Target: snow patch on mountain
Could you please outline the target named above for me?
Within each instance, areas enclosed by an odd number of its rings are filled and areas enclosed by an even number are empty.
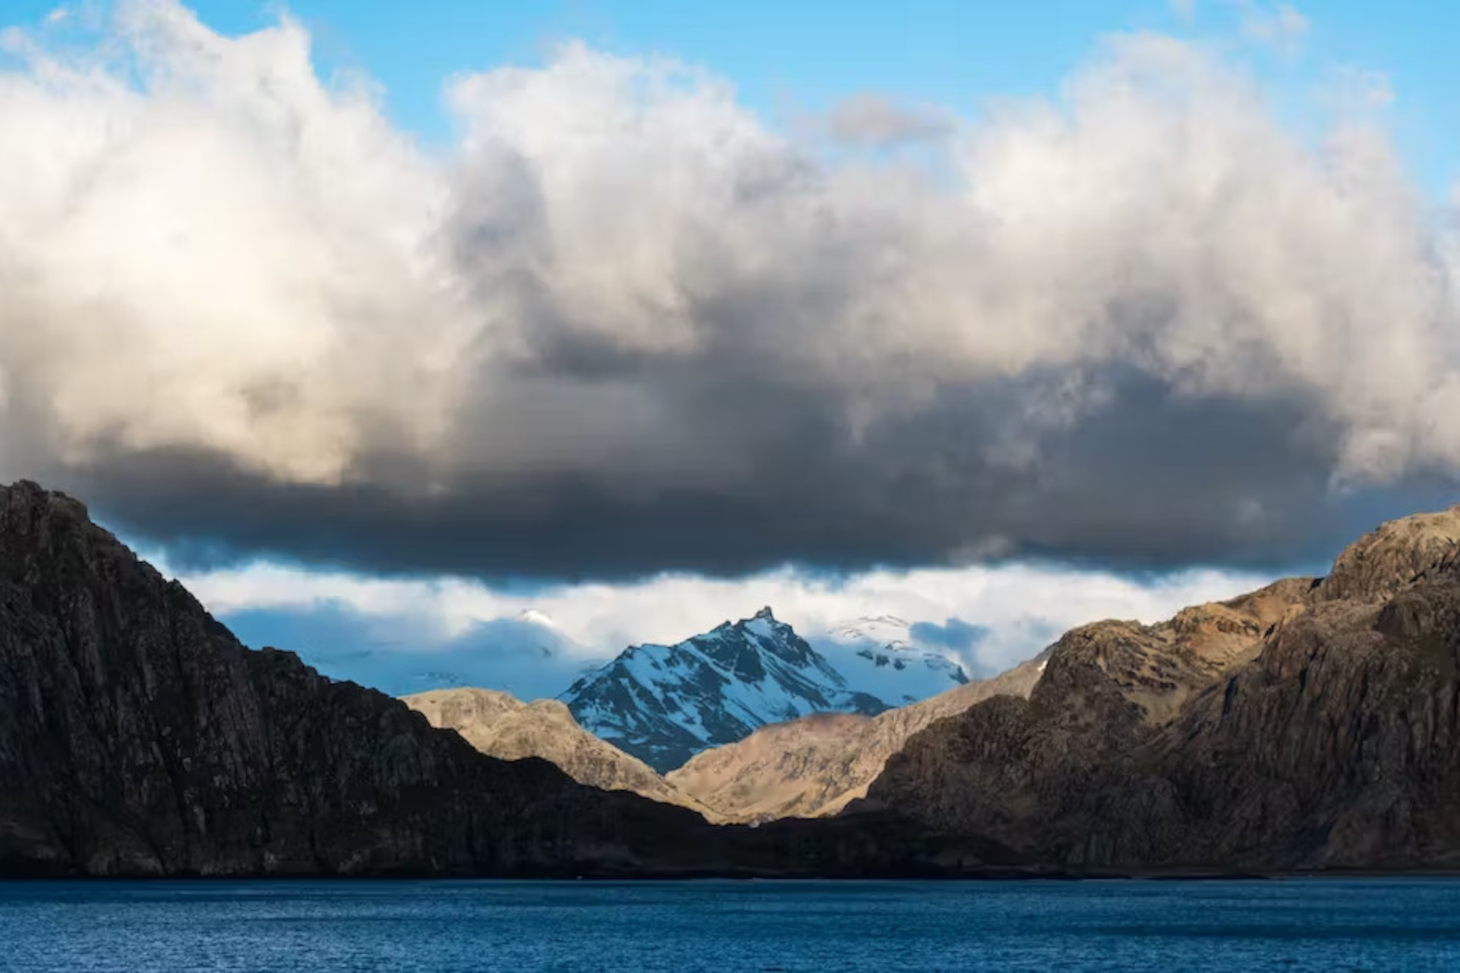
[[[581,679],[560,696],[583,727],[662,772],[675,768],[703,749],[740,740],[761,726],[820,712],[855,712],[873,715],[889,707],[879,696],[853,686],[837,668],[766,607],[749,619],[723,623],[711,631],[672,645],[633,645],[608,664]]]
[[[862,617],[833,627],[826,635],[816,640],[817,646],[833,663],[844,677],[849,688],[876,696],[892,707],[914,703],[967,683],[969,678],[961,663],[945,651],[921,645],[912,633],[912,624],[894,614]]]

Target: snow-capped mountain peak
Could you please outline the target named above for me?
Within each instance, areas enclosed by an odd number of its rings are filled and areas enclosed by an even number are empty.
[[[750,618],[726,623],[675,645],[633,645],[607,665],[581,678],[560,697],[583,727],[663,772],[678,766],[698,751],[740,739],[762,725],[793,719],[817,712],[858,712],[872,714],[888,708],[876,695],[850,689],[843,674],[767,607]]]
[[[833,627],[830,635],[839,641],[848,642],[874,642],[894,648],[911,646],[910,635],[911,623],[895,615],[887,614],[875,616],[865,616],[848,623]]]
[[[960,663],[941,650],[920,645],[912,633],[912,624],[894,614],[861,617],[853,621],[833,626],[820,644],[822,649],[834,662],[846,678],[849,688],[874,694],[895,707],[916,702],[968,682],[968,676]]]

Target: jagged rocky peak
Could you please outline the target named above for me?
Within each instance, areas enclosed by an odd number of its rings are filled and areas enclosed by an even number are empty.
[[[125,551],[110,533],[91,523],[87,507],[80,501],[65,494],[48,490],[33,481],[21,480],[8,487],[0,486],[0,526],[11,538],[9,566],[27,563],[42,552],[64,552],[67,557],[89,559],[99,554],[124,554],[126,559],[139,563],[130,551]],[[85,543],[68,545],[67,541],[85,541]]]
[[[21,512],[43,508],[48,508],[58,512],[65,511],[72,515],[72,519],[89,520],[89,514],[83,502],[62,493],[49,491],[35,482],[27,480],[20,480],[9,486],[0,485],[0,497],[4,497],[4,506],[8,512]]]
[[[648,644],[629,647],[612,662],[577,681],[560,697],[583,727],[662,773],[679,766],[700,750],[741,739],[762,725],[793,719],[816,712],[878,713],[888,708],[880,698],[849,688],[845,677],[789,625],[777,619],[768,606],[747,619],[723,623],[712,630],[673,645]]]
[[[1376,600],[1384,598],[1419,579],[1442,572],[1453,573],[1460,568],[1460,505],[1443,511],[1409,516],[1384,523],[1343,550],[1335,561],[1331,571],[1318,587],[1317,596],[1320,600]]]
[[[696,637],[703,651],[730,667],[738,677],[757,680],[765,674],[757,653],[745,653],[743,643],[747,638],[758,644],[762,651],[778,657],[795,666],[830,669],[808,643],[797,634],[792,626],[775,618],[771,607],[760,608],[751,618],[733,622],[727,620],[705,635]],[[843,681],[832,669],[827,676],[833,682],[840,686]]]

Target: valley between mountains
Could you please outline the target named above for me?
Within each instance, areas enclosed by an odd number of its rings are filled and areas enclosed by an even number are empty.
[[[245,648],[177,583],[166,579],[92,522],[80,502],[23,482],[0,490],[0,872],[11,875],[380,874],[571,875],[981,875],[1455,868],[1460,855],[1460,508],[1388,522],[1342,551],[1325,577],[1287,579],[1225,602],[1193,606],[1158,624],[1092,620],[1005,674],[979,681],[889,642],[868,651],[947,689],[908,704],[875,696],[767,610],[675,644],[634,646],[551,700],[521,701],[487,688],[449,688],[398,699],[319,675],[285,650]]]

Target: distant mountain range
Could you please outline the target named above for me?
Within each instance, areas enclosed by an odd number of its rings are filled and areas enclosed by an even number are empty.
[[[941,653],[916,647],[905,620],[890,615],[867,617],[834,628],[823,638],[821,652],[766,607],[751,618],[724,624],[674,645],[645,644],[628,648],[608,664],[584,675],[559,697],[584,728],[663,773],[679,767],[699,752],[739,741],[761,727],[820,713],[850,713],[870,716],[931,697],[969,682],[962,667]]]
[[[1342,552],[1326,578],[1289,578],[1234,599],[1191,607],[1156,625],[1110,619],[1074,628],[1036,658],[995,679],[958,686],[926,701],[874,715],[823,712],[762,727],[742,739],[706,750],[663,777],[678,801],[700,806],[714,820],[755,822],[830,815],[845,823],[884,813],[952,840],[985,842],[1018,860],[1061,871],[1086,872],[1454,868],[1460,860],[1460,766],[1453,758],[1460,720],[1460,508],[1389,522]],[[761,653],[779,654],[756,637],[774,621],[766,614],[716,631],[727,646],[749,635]]]
[[[721,733],[741,737],[667,775],[581,731],[564,705],[469,689],[404,702],[320,675],[289,652],[247,649],[180,586],[136,558],[71,499],[27,483],[0,489],[0,875],[817,875],[1168,874],[1336,870],[1456,869],[1460,852],[1460,508],[1389,522],[1344,550],[1325,579],[1287,579],[1232,600],[1187,608],[1162,624],[1104,620],[1069,631],[1038,658],[988,682],[959,685],[925,703],[880,713],[826,658],[767,611],[673,646],[638,646],[575,686],[575,703],[607,732],[659,747],[660,766]],[[715,827],[685,808],[758,827]]]

